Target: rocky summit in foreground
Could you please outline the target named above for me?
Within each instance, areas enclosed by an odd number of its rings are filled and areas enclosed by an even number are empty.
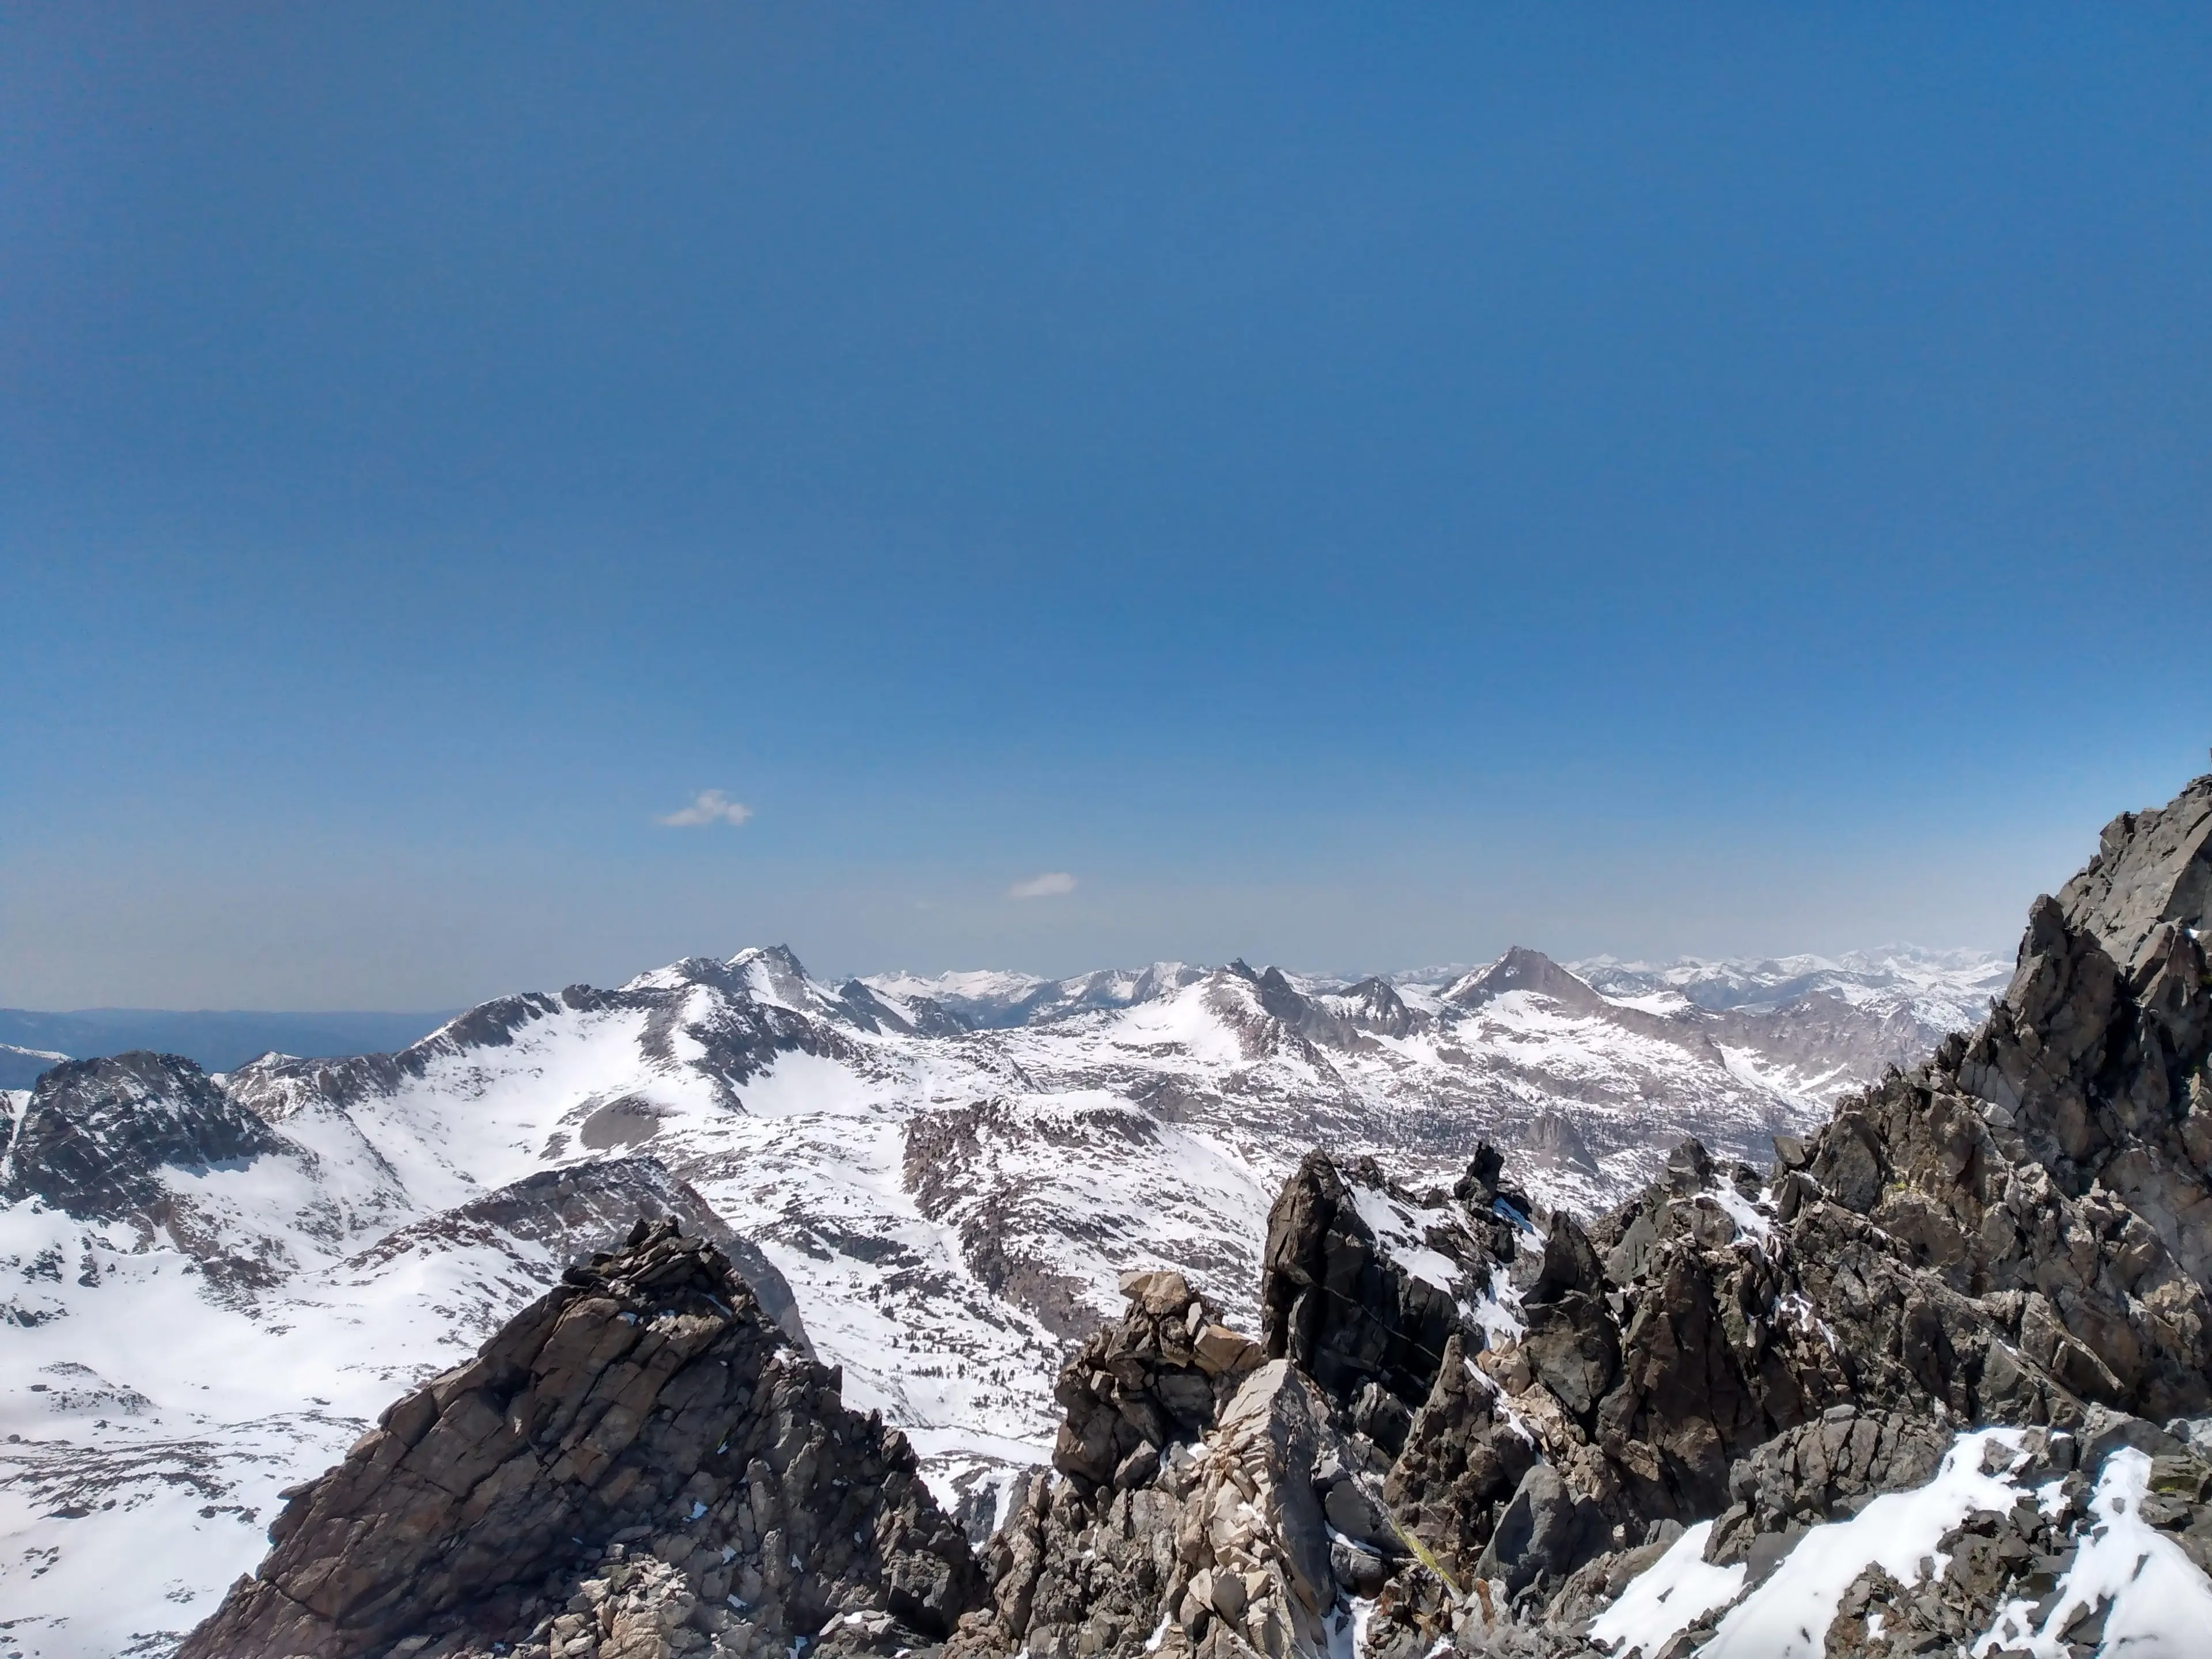
[[[179,1659],[349,1659],[365,1655],[519,1656],[654,1659],[678,1653],[769,1655],[832,1632],[816,1650],[888,1653],[944,1637],[981,1589],[969,1543],[932,1501],[902,1436],[842,1406],[838,1376],[801,1353],[716,1250],[665,1224],[638,1224],[625,1249],[568,1271],[563,1284],[514,1319],[474,1360],[402,1398],[335,1469],[289,1494],[266,1560],[179,1650]]]

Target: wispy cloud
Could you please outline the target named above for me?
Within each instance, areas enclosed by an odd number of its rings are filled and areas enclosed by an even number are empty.
[[[655,819],[661,826],[684,828],[724,823],[734,826],[744,823],[753,814],[751,807],[729,799],[723,791],[711,789],[700,792],[690,805]]]
[[[1018,901],[1065,895],[1074,891],[1079,883],[1073,875],[1061,871],[1044,873],[1014,884],[1008,890],[1008,896]]]

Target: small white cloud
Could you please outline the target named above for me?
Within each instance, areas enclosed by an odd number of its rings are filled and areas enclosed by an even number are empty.
[[[1043,873],[1013,884],[1008,890],[1008,896],[1017,901],[1065,895],[1074,891],[1079,883],[1073,875],[1062,872]]]
[[[754,813],[746,805],[729,800],[724,792],[712,789],[701,792],[691,805],[655,819],[661,826],[685,828],[725,823],[735,826],[744,824]]]

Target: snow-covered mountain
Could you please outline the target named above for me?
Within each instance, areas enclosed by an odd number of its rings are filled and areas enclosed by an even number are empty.
[[[1972,950],[1931,951],[1908,945],[1894,945],[1830,958],[1810,954],[1753,960],[1687,958],[1668,963],[1632,963],[1604,956],[1570,964],[1577,975],[1611,997],[1653,999],[1648,1006],[1662,1012],[1692,1006],[1715,1012],[1772,1012],[1825,998],[1881,1016],[1904,1013],[1939,1034],[1977,1025],[2008,981],[2014,963],[2008,956]]]
[[[183,1054],[210,1071],[230,1069],[267,1052],[335,1056],[394,1049],[416,1040],[453,1017],[453,1009],[434,1013],[344,1012],[315,1013],[100,1008],[60,1012],[0,1008],[0,1089],[28,1088],[43,1072],[64,1059],[93,1057],[140,1049]]]
[[[781,948],[678,963],[608,991],[580,986],[486,1003],[398,1054],[322,1061],[268,1056],[223,1076],[150,1054],[68,1063],[9,1095],[0,1217],[0,1622],[27,1656],[161,1653],[258,1554],[278,1489],[327,1466],[399,1389],[467,1355],[502,1320],[641,1214],[673,1212],[722,1243],[777,1311],[844,1370],[845,1399],[906,1429],[942,1493],[988,1516],[1001,1473],[1042,1460],[1057,1417],[1048,1392],[1060,1356],[1119,1308],[1121,1270],[1166,1262],[1249,1325],[1269,1200],[1308,1146],[1379,1155],[1411,1179],[1449,1182],[1482,1137],[1509,1146],[1540,1201],[1593,1211],[1651,1179],[1685,1136],[1764,1164],[1770,1135],[1806,1127],[1844,1086],[1923,1046],[1932,1017],[1979,994],[1984,963],[1593,968],[1600,986],[1524,949],[1476,970],[1401,984],[1175,964],[1053,982],[994,974],[819,982]]]

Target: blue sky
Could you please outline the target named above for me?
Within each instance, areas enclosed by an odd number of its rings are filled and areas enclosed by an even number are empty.
[[[1006,965],[1051,972],[1167,956],[1355,969],[1480,957],[1516,941],[1566,955],[1838,950],[1891,939],[2009,945],[2031,895],[2064,879],[2112,811],[2166,799],[2212,744],[2212,18],[2189,7],[284,7],[11,8],[0,21],[0,570],[11,654],[0,728],[0,1004],[434,1007],[781,939],[824,970]],[[709,789],[741,814],[665,825]]]

